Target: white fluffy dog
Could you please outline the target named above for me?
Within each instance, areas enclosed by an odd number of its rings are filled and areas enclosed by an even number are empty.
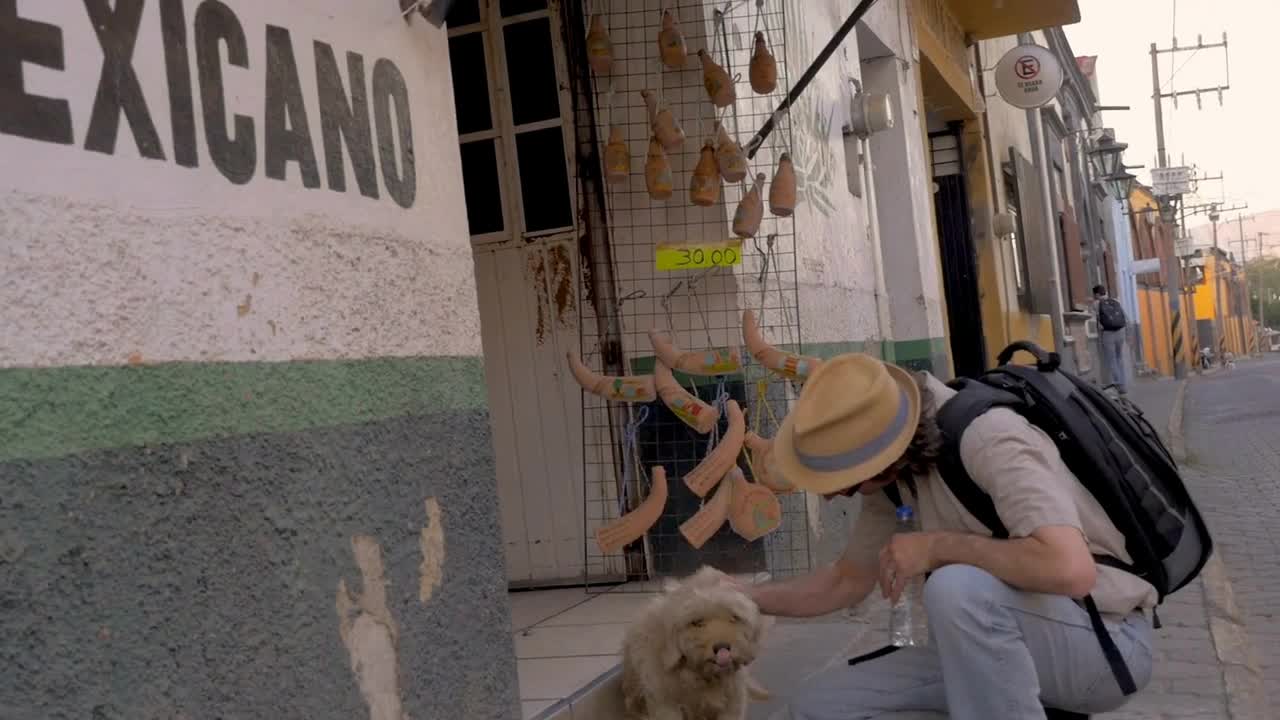
[[[682,582],[669,583],[665,590],[629,629],[624,640],[622,687],[626,711],[632,720],[744,720],[749,699],[768,700],[769,694],[755,685],[745,669],[755,658],[767,623],[756,605],[721,572],[708,566]]]

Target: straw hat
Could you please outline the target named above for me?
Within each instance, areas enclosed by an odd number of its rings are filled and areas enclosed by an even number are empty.
[[[916,431],[920,414],[920,392],[915,380],[907,371],[864,354],[845,354],[825,361],[804,385],[799,398],[775,435],[773,454],[776,467],[786,479],[801,489],[823,494],[841,491],[875,477],[903,455]]]

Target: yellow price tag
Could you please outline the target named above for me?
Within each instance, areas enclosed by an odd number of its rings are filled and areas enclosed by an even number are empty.
[[[657,271],[671,271],[691,269],[701,269],[715,267],[730,267],[742,264],[742,241],[737,239],[705,243],[681,244],[659,244],[656,248],[655,260]]]

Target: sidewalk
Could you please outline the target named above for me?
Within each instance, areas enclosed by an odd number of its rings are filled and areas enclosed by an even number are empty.
[[[1233,717],[1228,708],[1228,665],[1220,661],[1210,618],[1222,615],[1220,589],[1206,589],[1205,578],[1214,574],[1207,570],[1204,576],[1167,600],[1159,612],[1163,627],[1156,632],[1156,663],[1152,683],[1119,711],[1094,717],[1100,720],[1263,720],[1237,712]],[[805,680],[825,668],[886,644],[887,609],[881,601],[872,601],[841,619],[827,618],[814,622],[780,621],[770,635],[766,649],[753,667],[753,675],[763,681],[775,696],[771,702],[751,706],[749,720],[779,720],[785,716],[781,709],[789,696],[802,691]],[[1181,383],[1170,380],[1140,380],[1131,385],[1130,396],[1168,442],[1169,425]],[[892,720],[944,720],[944,716],[934,713],[898,713]]]

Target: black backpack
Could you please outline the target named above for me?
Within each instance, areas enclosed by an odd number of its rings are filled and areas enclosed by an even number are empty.
[[[1209,532],[1179,473],[1177,464],[1139,408],[1124,399],[1112,399],[1096,386],[1060,369],[1060,357],[1026,341],[1012,344],[998,356],[998,366],[976,378],[962,378],[948,384],[959,393],[940,407],[937,418],[944,445],[938,469],[944,482],[965,508],[988,528],[997,539],[1009,536],[989,496],[972,480],[960,461],[959,444],[964,430],[974,419],[994,407],[1013,409],[1053,439],[1066,465],[1100,504],[1125,539],[1132,566],[1110,557],[1095,557],[1096,563],[1119,568],[1143,578],[1157,589],[1160,601],[1196,578],[1213,550]],[[1083,601],[1115,676],[1126,696],[1137,688],[1091,597]],[[1008,364],[1020,349],[1036,356],[1035,368]],[[900,504],[896,491],[889,496]]]
[[[1122,305],[1114,298],[1107,297],[1100,300],[1098,307],[1098,322],[1102,329],[1108,331],[1115,331],[1125,328],[1127,321]]]

